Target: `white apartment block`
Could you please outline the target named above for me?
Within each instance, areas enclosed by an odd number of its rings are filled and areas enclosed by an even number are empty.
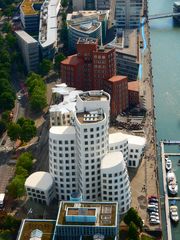
[[[110,95],[101,90],[99,91],[91,91],[79,93],[76,97],[75,106],[72,111],[69,112],[71,116],[67,126],[51,126],[49,133],[49,171],[54,178],[57,198],[60,200],[69,200],[71,193],[78,191],[82,194],[84,200],[93,201],[97,200],[110,201],[117,201],[121,204],[120,213],[124,213],[129,209],[131,201],[131,195],[127,166],[133,167],[137,167],[142,154],[146,139],[121,133],[109,134]],[[65,102],[59,104],[63,104],[66,106]]]
[[[116,28],[117,32],[122,30],[123,29],[130,29],[137,28],[139,27],[141,11],[142,9],[142,0],[116,0],[116,14],[115,12]]]

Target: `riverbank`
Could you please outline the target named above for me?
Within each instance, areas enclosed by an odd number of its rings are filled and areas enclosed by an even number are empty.
[[[146,48],[143,49],[142,54],[142,78],[140,82],[140,86],[141,92],[144,96],[147,113],[145,121],[144,129],[146,140],[147,141],[144,155],[140,165],[137,171],[129,170],[130,175],[132,192],[132,206],[137,209],[144,222],[146,226],[153,230],[158,227],[149,226],[149,220],[147,212],[147,207],[148,201],[147,203],[148,196],[154,195],[159,197],[159,187],[158,174],[157,159],[156,136],[155,120],[154,103],[154,90],[152,70],[151,53],[150,34],[148,21],[144,26],[144,30],[146,41]]]

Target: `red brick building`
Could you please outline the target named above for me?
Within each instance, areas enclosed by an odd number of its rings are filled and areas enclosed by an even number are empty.
[[[77,43],[77,54],[69,57],[65,60],[61,62],[61,78],[63,83],[64,81],[68,85],[74,87],[78,89],[87,90],[97,89],[98,90],[103,89],[103,82],[116,74],[115,49],[105,46],[98,46],[98,41],[94,39],[80,39]],[[73,66],[73,71],[71,70]],[[79,74],[76,73],[79,72]]]
[[[111,96],[111,115],[115,117],[116,116],[120,113],[124,111],[128,108],[128,80],[126,76],[114,76],[109,79],[105,81],[103,90],[104,90],[110,94]]]
[[[135,106],[139,104],[139,81],[131,81],[133,82],[128,82],[128,92],[129,106]]]

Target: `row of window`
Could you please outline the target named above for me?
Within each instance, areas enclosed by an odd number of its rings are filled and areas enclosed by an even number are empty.
[[[49,138],[49,141],[54,143],[55,144],[59,144],[60,145],[64,144],[67,145],[71,144],[71,145],[75,143],[75,141],[73,140],[67,140],[61,141],[63,140],[56,141],[58,140],[54,140],[51,138]]]

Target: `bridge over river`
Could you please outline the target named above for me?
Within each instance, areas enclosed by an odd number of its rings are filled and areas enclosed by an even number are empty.
[[[171,17],[180,16],[180,13],[161,13],[163,14],[158,14],[150,15],[148,16],[148,20],[152,20],[156,19],[165,18]]]

